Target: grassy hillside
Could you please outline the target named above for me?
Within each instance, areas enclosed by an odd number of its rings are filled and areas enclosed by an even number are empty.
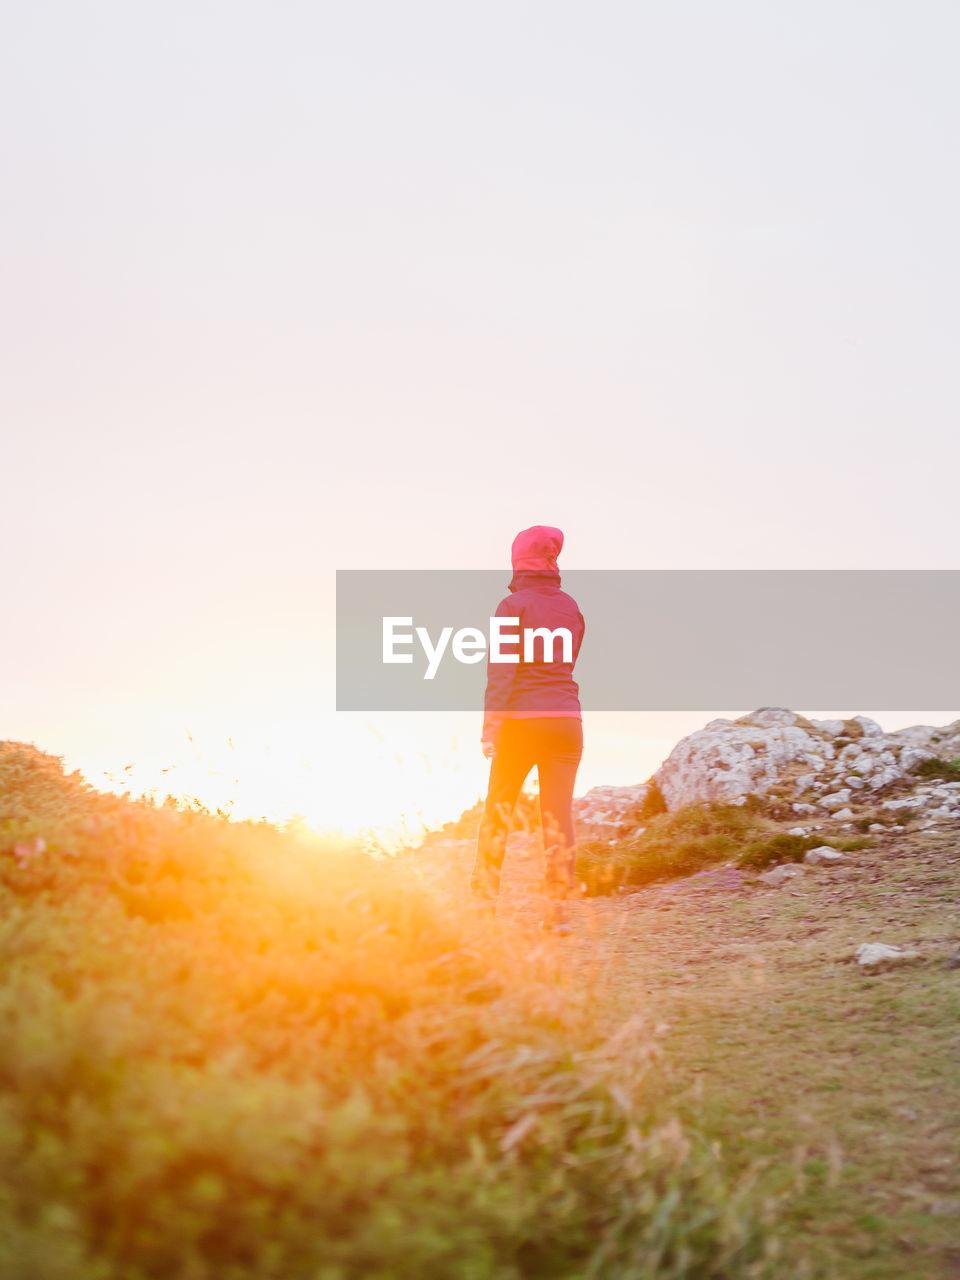
[[[634,824],[625,823],[618,838],[611,841],[583,841],[579,843],[577,863],[579,877],[588,895],[605,894],[699,872],[708,866],[734,861],[742,868],[760,870],[774,863],[801,861],[808,850],[824,845],[846,851],[869,847],[874,842],[867,836],[796,835],[784,829],[783,815],[778,815],[778,805],[758,796],[750,796],[744,804],[710,803],[694,804],[673,812],[658,811]]]
[[[595,898],[582,906],[594,918],[592,964],[607,966],[611,989],[638,1000],[667,1026],[660,1082],[687,1123],[710,1130],[736,1167],[765,1161],[764,1185],[774,1194],[789,1192],[789,1205],[778,1226],[779,1276],[810,1280],[950,1280],[960,1274],[960,888],[960,845],[955,828],[911,833],[894,827],[872,847],[849,854],[846,870],[808,869],[783,888],[768,888],[736,870],[708,870],[689,878],[659,883],[622,899]],[[914,961],[865,971],[853,961],[858,944],[879,940],[916,952]]]
[[[98,794],[31,747],[5,742],[0,748],[0,1273],[3,1280],[249,1280],[364,1280],[559,1277],[742,1277],[764,1275],[776,1203],[757,1189],[750,1161],[729,1162],[706,1128],[680,1120],[652,1077],[661,1059],[660,1037],[637,1005],[607,998],[600,977],[579,968],[557,940],[536,938],[480,916],[463,896],[438,896],[418,874],[416,860],[384,861],[289,830]]]

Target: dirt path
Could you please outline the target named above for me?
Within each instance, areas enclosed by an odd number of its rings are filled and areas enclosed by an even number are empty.
[[[729,1157],[744,1168],[761,1159],[772,1190],[791,1190],[792,1208],[783,1240],[784,1275],[875,1280],[960,1278],[960,970],[947,962],[960,946],[960,832],[908,836],[898,831],[873,848],[850,856],[845,870],[808,869],[781,888],[766,888],[731,866],[612,898],[575,903],[573,935],[564,941],[571,963],[601,978],[601,990],[628,1013],[642,1007],[664,1027],[664,1063],[659,1086],[670,1090],[682,1115],[696,1118],[720,1136]],[[511,837],[499,917],[513,927],[535,929],[539,915],[537,847],[529,837]],[[851,960],[856,946],[869,940],[910,947],[919,959],[881,972],[865,971]],[[429,854],[440,883],[455,893],[465,880],[472,854],[471,842],[456,842]]]

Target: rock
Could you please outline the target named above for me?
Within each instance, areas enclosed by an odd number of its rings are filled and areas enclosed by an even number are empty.
[[[960,754],[960,719],[946,726],[938,727],[923,725],[915,725],[892,733],[889,737],[895,743],[928,749],[941,758],[952,758]]]
[[[894,765],[889,765],[870,775],[868,785],[871,789],[876,790],[888,785],[893,782],[897,781],[901,776],[901,771]]]
[[[757,710],[739,719],[736,723],[751,725],[767,728],[777,726],[791,726],[796,724],[798,717],[795,713],[786,708],[766,707]]]
[[[846,807],[851,797],[851,793],[849,789],[843,789],[838,791],[828,794],[820,798],[817,803],[820,807],[829,811],[839,810]]]
[[[918,958],[918,953],[882,943],[863,943],[856,949],[855,956],[857,963],[864,967],[868,967],[887,962],[899,962]]]
[[[933,736],[937,736],[946,731],[932,726],[922,725],[915,725],[894,732],[890,737],[904,744],[928,747]]]
[[[945,727],[916,726],[886,735],[876,722],[861,714],[845,725],[841,720],[810,721],[787,708],[765,707],[733,721],[720,716],[678,742],[654,775],[670,811],[698,802],[746,803],[747,798],[775,792],[782,801],[800,803],[806,791],[823,797],[819,802],[825,810],[841,810],[851,803],[851,795],[871,795],[899,780],[918,786],[921,780],[909,771],[931,754],[944,759],[960,756],[960,719]],[[597,788],[577,802],[576,819],[584,834],[613,835],[625,814],[638,808],[645,789],[641,786]],[[856,739],[837,749],[834,741],[847,737]],[[795,806],[794,813],[810,816]]]
[[[807,777],[811,777],[815,778],[817,774],[823,771],[826,766],[827,754],[820,754],[808,751],[805,755],[805,761],[812,769],[812,774],[804,775],[797,779],[797,784],[798,789],[802,789],[801,784]],[[828,746],[830,756],[832,759],[833,753],[832,746]]]
[[[898,761],[901,772],[909,772],[924,760],[936,758],[933,752],[925,748],[917,746],[906,746],[901,749]]]
[[[868,828],[869,833],[880,834],[886,833],[888,829],[884,824],[875,822],[870,824]]]
[[[803,825],[788,829],[788,834],[796,836],[805,836],[807,833],[807,829]]]
[[[803,759],[816,741],[800,726],[786,724],[765,728],[736,723],[696,732],[679,742],[654,776],[669,808],[673,810],[698,801],[716,801],[735,802],[742,796],[765,793],[779,783],[788,766]]]
[[[574,801],[574,810],[577,820],[584,823],[616,823],[627,809],[642,802],[648,790],[648,784],[639,784],[631,786],[596,786]]]
[[[855,817],[853,810],[848,807],[834,812],[833,817],[838,820],[847,821]]]
[[[845,862],[844,854],[840,851],[827,846],[820,846],[808,851],[803,859],[806,864],[816,866],[828,866],[833,867]]]
[[[816,805],[800,802],[796,802],[791,805],[792,810],[799,815],[814,815],[817,811]]]
[[[883,736],[883,731],[881,726],[875,721],[863,715],[857,715],[852,718],[854,722],[861,726],[864,737],[868,737]]]
[[[785,864],[773,868],[759,875],[759,881],[770,887],[781,887],[787,880],[802,874],[802,868],[794,864]]]
[[[831,720],[813,720],[810,722],[814,728],[833,737],[842,735],[844,732],[844,724],[842,720],[833,719]]]

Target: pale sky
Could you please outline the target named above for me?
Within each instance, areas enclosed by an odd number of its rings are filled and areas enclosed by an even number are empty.
[[[960,452],[956,351],[960,348],[960,177],[956,163],[960,10],[953,3],[676,3],[206,3],[32,3],[7,7],[0,32],[0,538],[0,737],[30,740],[92,776],[130,764],[142,786],[175,777],[216,798],[210,768],[239,772],[238,806],[355,817],[371,787],[384,811],[455,811],[483,788],[478,716],[387,718],[378,725],[333,713],[333,587],[336,568],[497,568],[518,528],[548,522],[566,532],[561,568],[954,568]],[[645,779],[673,741],[705,717],[589,717],[581,786]]]

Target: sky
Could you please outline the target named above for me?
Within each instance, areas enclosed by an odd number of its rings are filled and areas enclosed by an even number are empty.
[[[534,522],[564,529],[562,568],[955,568],[960,292],[957,45],[960,11],[952,3],[568,2],[141,3],[34,2],[5,9],[0,36],[0,253],[0,737],[30,741],[88,773],[235,802],[237,811],[305,812],[314,822],[385,821],[396,813],[452,816],[484,788],[478,715],[367,718],[334,712],[333,600],[337,568],[507,568],[513,534]],[[588,716],[580,784],[639,781],[705,716]]]

